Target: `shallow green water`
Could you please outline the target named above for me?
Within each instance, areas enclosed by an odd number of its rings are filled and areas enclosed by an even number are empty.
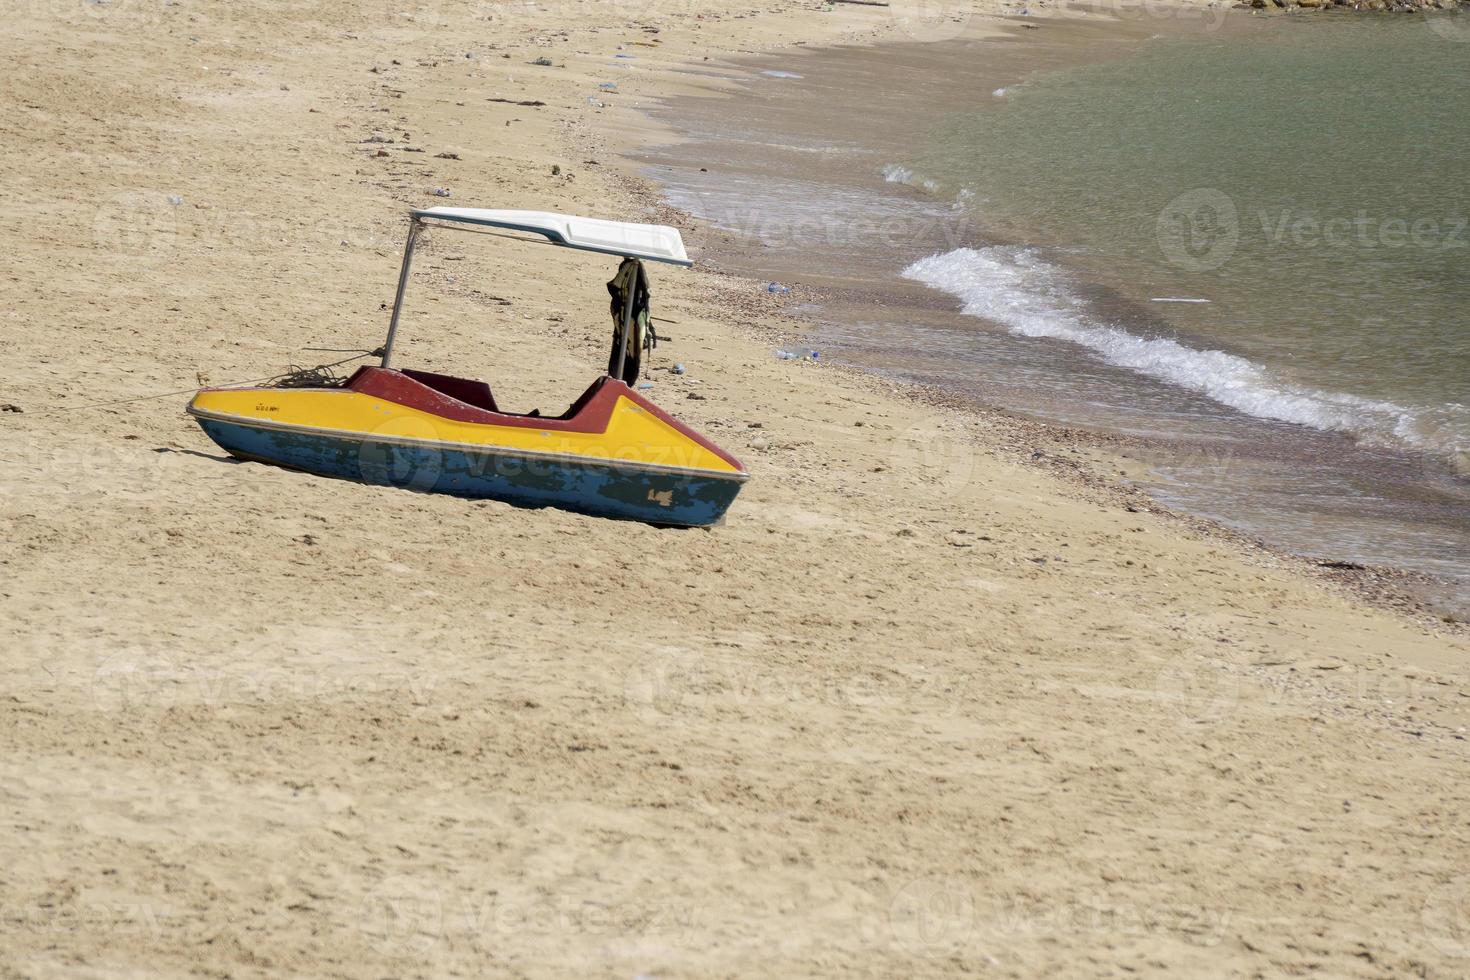
[[[1458,20],[1437,31],[1418,16],[1367,18],[1329,15],[1248,38],[1204,37],[1153,42],[1135,57],[1035,77],[1018,86],[978,95],[976,110],[948,118],[909,162],[903,179],[964,198],[990,231],[1019,242],[1056,248],[979,248],[935,257],[909,275],[960,296],[970,310],[1022,334],[1070,339],[1114,364],[1197,391],[1219,403],[1253,415],[1349,433],[1367,444],[1411,446],[1466,468],[1470,461],[1470,33]],[[1076,287],[1077,269],[1115,300],[1101,303]],[[1204,299],[1209,303],[1158,303],[1156,299]]]
[[[1045,25],[1021,42],[951,42],[803,52],[799,61],[761,60],[738,100],[675,99],[663,116],[686,140],[644,158],[674,204],[722,230],[721,265],[752,278],[796,283],[796,296],[820,295],[806,307],[825,361],[841,361],[1068,426],[1121,434],[1144,463],[1143,485],[1162,500],[1310,557],[1396,566],[1435,577],[1413,588],[1438,609],[1470,616],[1470,192],[1463,173],[1470,150],[1470,15],[1442,21],[1439,34],[1421,16],[1324,15],[1274,19],[1259,31],[1116,40],[1116,26],[1098,20]],[[1106,61],[1078,67],[1077,52]]]

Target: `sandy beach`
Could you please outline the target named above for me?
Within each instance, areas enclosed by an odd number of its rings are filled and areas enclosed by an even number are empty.
[[[410,208],[437,203],[554,210],[678,224],[697,262],[707,232],[667,207],[619,154],[665,137],[639,107],[680,93],[738,89],[731,58],[788,46],[1029,35],[980,9],[922,21],[891,9],[775,0],[708,10],[700,4],[209,3],[115,0],[108,4],[26,3],[6,26],[0,152],[6,238],[0,429],[0,643],[5,659],[0,974],[7,976],[939,976],[943,975],[1460,976],[1470,970],[1466,629],[1165,512],[1113,481],[1130,462],[1057,429],[938,404],[859,372],[772,356],[802,325],[784,299],[730,274],[654,270],[654,313],[670,319],[650,398],[742,458],[752,477],[720,528],[679,531],[333,481],[230,460],[181,411],[193,388],[267,377],[381,344]],[[561,411],[605,364],[608,259],[444,234],[425,244],[400,344],[404,364],[489,379],[502,406]]]

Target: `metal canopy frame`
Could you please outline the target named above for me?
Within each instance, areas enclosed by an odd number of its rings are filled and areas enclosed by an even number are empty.
[[[381,363],[382,368],[391,368],[395,342],[416,244],[427,219],[439,219],[430,226],[462,231],[474,230],[474,226],[502,228],[544,235],[548,244],[638,260],[649,259],[689,268],[693,263],[686,258],[663,257],[636,250],[618,250],[570,241],[548,228],[538,225],[480,218],[452,217],[434,213],[435,209],[416,209],[410,212],[410,226],[405,244],[401,268]],[[624,308],[621,327],[618,356],[615,363],[622,366],[632,325],[633,303],[628,301]],[[682,254],[682,241],[678,247]]]

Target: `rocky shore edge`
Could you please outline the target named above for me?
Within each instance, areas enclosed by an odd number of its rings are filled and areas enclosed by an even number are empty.
[[[1435,10],[1457,10],[1470,5],[1470,0],[1241,0],[1233,5],[1236,9],[1279,10],[1286,11],[1340,9],[1359,11],[1390,12],[1419,12]]]

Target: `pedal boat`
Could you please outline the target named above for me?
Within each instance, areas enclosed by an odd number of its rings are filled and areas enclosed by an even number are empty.
[[[648,314],[645,260],[691,266],[677,229],[540,212],[436,207],[413,211],[381,366],[362,366],[344,383],[301,386],[202,389],[186,408],[212,440],[237,459],[273,464],[311,474],[418,491],[497,500],[524,507],[553,507],[601,517],[640,521],[663,526],[706,526],[720,522],[748,475],[740,461],[674,418],[634,389],[644,352],[657,340]],[[490,228],[539,236],[554,245],[622,257],[618,275],[609,284],[615,329],[608,373],[600,377],[558,418],[502,412],[486,382],[393,367],[393,350],[417,238],[428,228]]]

